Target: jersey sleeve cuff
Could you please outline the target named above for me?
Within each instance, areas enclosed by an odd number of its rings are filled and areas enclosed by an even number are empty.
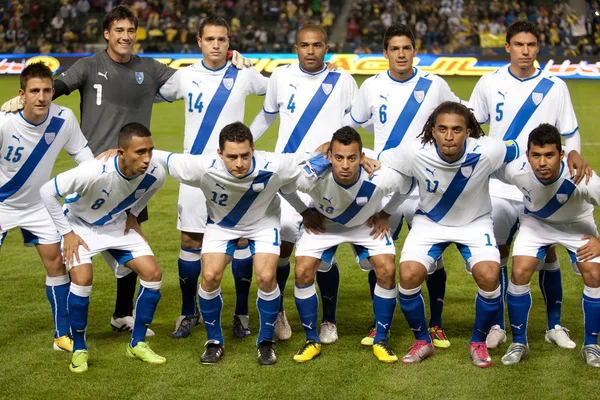
[[[574,135],[579,129],[578,125],[573,131],[565,133],[561,133],[561,136],[564,137],[568,137]]]
[[[368,119],[364,121],[361,122],[361,121],[356,120],[352,114],[352,112],[349,112],[350,116],[354,122],[360,125],[361,125],[367,122],[368,120]]]
[[[278,111],[272,111],[274,112],[267,111],[263,106],[263,112],[267,114],[277,114],[280,112]]]
[[[169,103],[170,103],[174,102],[170,100],[163,96],[161,92],[160,91],[159,89],[157,92],[157,95],[165,101]]]
[[[54,178],[54,182],[55,190],[57,195],[62,198],[63,197],[60,192],[58,188],[57,179],[57,177]]]

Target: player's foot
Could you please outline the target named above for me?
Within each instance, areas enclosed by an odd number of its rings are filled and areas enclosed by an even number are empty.
[[[269,341],[262,341],[258,346],[258,361],[259,365],[272,365],[277,362],[277,358],[274,351],[274,343]]]
[[[371,325],[369,329],[369,334],[361,340],[361,345],[366,346],[373,346],[374,344],[374,338],[376,334],[376,329],[375,325]]]
[[[487,368],[492,364],[492,360],[488,353],[487,348],[485,342],[471,342],[469,345],[469,352],[472,360],[472,364],[480,368]]]
[[[235,337],[240,338],[244,338],[250,335],[251,331],[249,327],[249,315],[233,315],[233,333]]]
[[[568,349],[573,349],[576,347],[576,343],[570,339],[569,334],[568,335],[569,330],[559,325],[555,325],[553,329],[546,331],[545,340],[549,343],[554,343],[560,347]]]
[[[72,352],[73,348],[73,341],[72,337],[68,332],[67,334],[53,340],[53,349],[56,351],[65,351]]]
[[[486,338],[486,345],[488,349],[495,349],[501,344],[505,343],[507,339],[506,335],[506,331],[496,324],[492,326]]]
[[[584,360],[588,366],[600,368],[600,346],[593,344],[589,345],[582,346],[581,352],[581,356]]]
[[[218,342],[212,341],[208,341],[205,346],[205,350],[201,356],[201,364],[215,364],[219,362],[223,358],[224,354],[224,346]]]
[[[413,364],[418,363],[434,355],[435,350],[433,344],[428,342],[424,340],[416,340],[410,348],[409,351],[401,360],[404,364]]]
[[[148,345],[146,342],[139,342],[135,347],[131,347],[128,343],[127,348],[126,355],[132,358],[136,358],[140,360],[148,363],[157,365],[166,363],[166,358],[156,354]]]
[[[317,343],[313,340],[307,340],[303,346],[293,358],[293,360],[300,363],[309,361],[316,357],[320,354],[321,350],[321,344]]]
[[[71,372],[78,373],[84,373],[88,371],[88,350],[78,350],[73,353],[71,362],[69,368]]]
[[[373,345],[373,350],[374,354],[378,359],[380,361],[384,363],[394,363],[398,361],[398,357],[394,353],[389,345],[388,340],[381,340]]]
[[[326,321],[321,324],[321,330],[319,336],[319,338],[322,344],[330,344],[334,343],[338,340],[338,336],[336,324]]]
[[[450,347],[450,343],[446,336],[443,328],[438,326],[434,326],[429,328],[429,333],[434,347],[439,348],[445,349]]]
[[[117,318],[113,316],[111,319],[111,327],[113,331],[124,332],[126,331],[131,332],[134,326],[134,316],[128,316]],[[149,328],[147,328],[146,337],[150,337],[156,334]]]
[[[502,357],[501,362],[505,365],[513,365],[518,363],[523,360],[529,359],[529,346],[519,343],[511,343],[505,355]]]
[[[278,313],[277,317],[274,331],[275,335],[278,339],[282,341],[290,339],[292,334],[292,331],[287,319],[285,311],[282,311]]]
[[[172,338],[178,339],[183,338],[187,338],[191,333],[193,327],[199,324],[201,320],[200,313],[195,315],[191,315],[185,316],[182,315],[177,318],[175,326],[175,330],[172,334]]]

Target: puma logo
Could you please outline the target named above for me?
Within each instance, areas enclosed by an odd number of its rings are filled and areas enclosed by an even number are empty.
[[[290,83],[289,86],[295,89],[296,91],[297,89],[298,84],[294,85]]]
[[[524,324],[517,325],[519,326],[512,324],[511,323],[511,327],[516,329],[521,330],[523,325]]]
[[[377,324],[381,326],[385,329],[387,329],[389,325],[389,322],[388,324],[384,324],[378,321],[377,320]]]
[[[205,320],[205,323],[206,325],[215,326],[216,320],[214,320],[211,322],[209,322]]]
[[[313,323],[311,322],[309,325],[302,323],[302,326],[306,328],[307,329],[311,330],[313,329],[312,326]]]
[[[501,93],[503,92],[498,91],[497,93],[501,95],[505,101],[505,96],[507,92]]]
[[[108,71],[107,70],[104,74],[100,72],[98,72],[98,75],[103,77],[107,80],[108,80],[107,75]]]
[[[19,135],[18,138],[16,135],[12,135],[12,139],[13,138],[19,142],[20,144],[20,140],[22,136],[23,135]]]

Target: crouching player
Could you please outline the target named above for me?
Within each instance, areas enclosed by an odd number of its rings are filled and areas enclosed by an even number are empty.
[[[136,220],[137,216],[157,190],[164,184],[165,176],[164,170],[157,164],[151,161],[153,146],[150,130],[138,123],[129,123],[122,128],[119,135],[118,154],[105,161],[95,160],[83,163],[75,168],[60,174],[40,188],[42,200],[63,239],[63,258],[70,271],[72,281],[68,299],[69,317],[74,343],[70,371],[80,374],[88,370],[88,354],[85,335],[88,317],[89,299],[92,288],[92,256],[106,251],[121,264],[138,274],[141,285],[137,299],[135,320],[130,343],[127,348],[126,355],[154,364],[164,364],[166,359],[154,353],[145,342],[146,331],[152,321],[161,294],[162,272]],[[67,196],[64,212],[58,198]]]
[[[550,246],[557,244],[564,246],[569,252],[574,271],[582,275],[584,283],[583,299],[584,325],[585,335],[581,355],[588,365],[600,368],[600,348],[598,344],[598,333],[600,329],[600,256],[585,257],[577,251],[588,243],[584,235],[598,236],[593,215],[594,206],[600,205],[600,179],[594,172],[588,183],[582,182],[576,185],[571,179],[564,151],[561,146],[561,135],[553,125],[541,124],[529,134],[527,155],[495,173],[501,180],[520,189],[524,196],[524,212],[520,217],[520,229],[513,248],[513,263],[511,279],[508,286],[507,303],[513,340],[502,360],[505,365],[516,364],[530,356],[527,340],[527,324],[532,302],[530,287],[531,276],[541,265]]]

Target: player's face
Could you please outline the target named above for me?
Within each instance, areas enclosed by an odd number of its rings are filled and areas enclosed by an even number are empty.
[[[413,60],[416,54],[416,50],[412,45],[411,40],[405,36],[396,36],[391,38],[386,49],[383,52],[384,56],[389,62],[389,67],[390,73],[394,79],[403,80],[407,79],[413,75]]]
[[[203,28],[202,37],[198,39],[198,44],[204,57],[204,62],[209,68],[216,69],[222,67],[226,62],[227,52],[229,48],[229,40],[226,27],[220,26],[208,25]]]
[[[228,171],[234,176],[238,178],[242,178],[249,174],[252,165],[252,161],[254,150],[249,141],[247,140],[241,143],[225,141],[223,150],[219,149],[218,153],[222,159]]]
[[[129,61],[133,47],[136,41],[136,29],[132,21],[128,19],[120,19],[112,22],[109,29],[104,31],[104,37],[108,43],[107,51],[112,59],[118,62],[125,62]]]
[[[359,145],[356,141],[347,146],[337,141],[333,141],[328,155],[331,163],[334,177],[337,182],[344,185],[350,185],[356,182],[361,167],[361,163],[365,155],[360,150]]]
[[[45,119],[52,101],[52,97],[54,92],[52,79],[44,78],[30,78],[27,82],[25,90],[20,89],[19,94],[24,103],[24,110],[23,110],[25,118],[33,122]]]
[[[453,162],[461,158],[464,153],[465,145],[467,139],[470,134],[470,130],[466,128],[466,122],[463,116],[458,114],[439,114],[436,120],[433,130],[433,135],[437,148],[438,152],[443,159],[449,162]]]
[[[128,177],[145,173],[148,167],[152,157],[152,152],[154,148],[152,137],[141,137],[133,136],[127,145],[123,148],[118,148],[119,162],[119,167],[122,168],[121,172]]]
[[[313,73],[322,70],[324,66],[324,59],[329,47],[327,46],[324,34],[320,30],[304,29],[298,36],[297,42],[294,46],[294,49],[297,53],[300,65],[303,70]]]
[[[558,151],[556,144],[547,144],[543,146],[538,146],[532,143],[531,142],[527,155],[528,160],[537,178],[544,183],[554,181],[559,177],[561,166],[561,161],[564,155],[564,150]]]
[[[511,67],[527,73],[532,72],[534,68],[534,62],[539,50],[539,45],[535,36],[530,33],[522,32],[515,35],[510,39],[510,43],[506,43],[505,46],[506,52],[510,54]]]

